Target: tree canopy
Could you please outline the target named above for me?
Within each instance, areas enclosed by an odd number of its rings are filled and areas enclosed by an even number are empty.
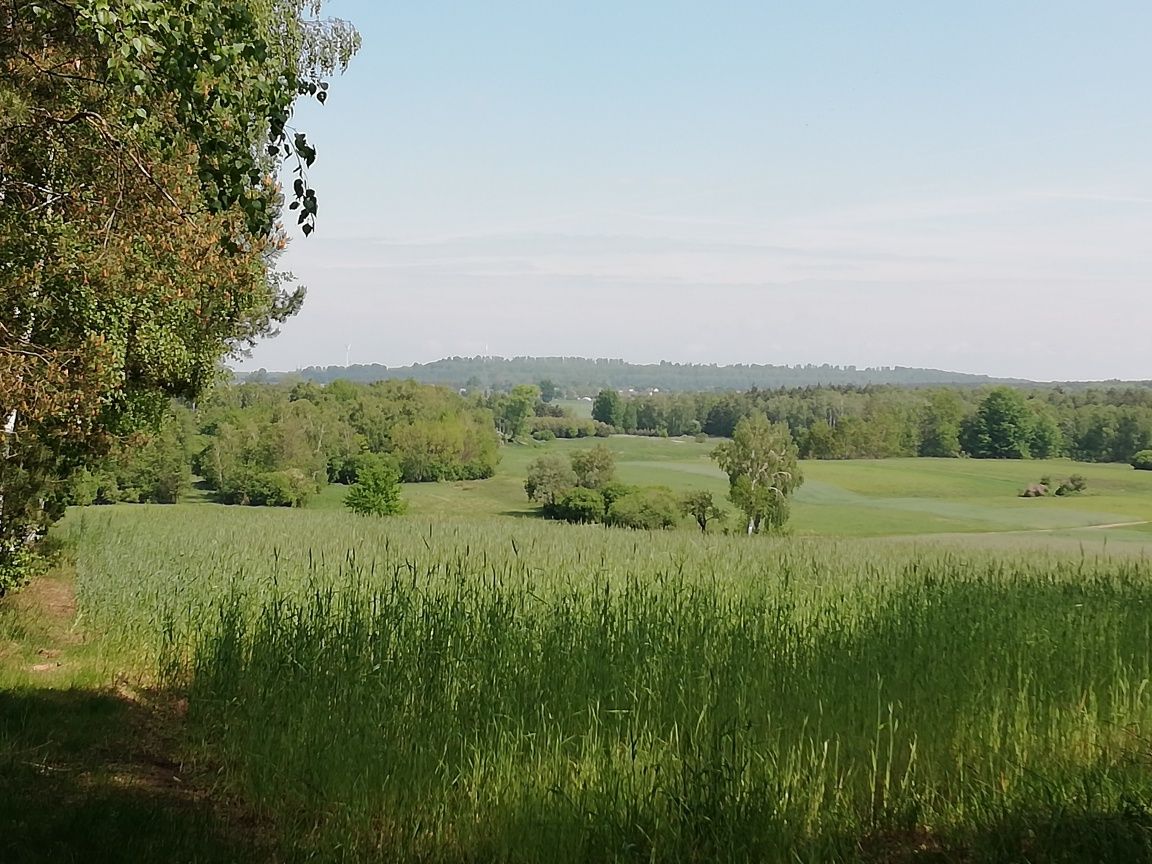
[[[4,427],[0,467],[0,558],[14,559],[61,510],[59,491],[68,475],[135,429],[156,422],[173,396],[195,398],[215,378],[221,357],[243,351],[298,309],[304,295],[275,265],[288,236],[280,221],[285,194],[277,180],[282,163],[290,162],[295,176],[286,195],[305,235],[314,230],[318,199],[306,176],[316,154],[305,133],[291,127],[293,105],[300,96],[326,100],[328,76],[345,68],[360,41],[350,24],[321,18],[321,3],[313,0],[231,0],[213,5],[185,0],[55,0],[46,3],[12,2],[0,12],[0,413]]]
[[[789,497],[804,481],[798,463],[798,451],[787,426],[781,423],[774,423],[762,416],[745,417],[737,424],[732,440],[718,446],[713,454],[720,467],[729,476],[731,501],[748,517],[748,534],[758,533],[764,528],[776,531],[785,524],[789,515]]]

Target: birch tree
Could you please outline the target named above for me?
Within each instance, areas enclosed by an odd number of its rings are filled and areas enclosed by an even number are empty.
[[[244,351],[298,309],[304,293],[274,267],[288,237],[281,221],[285,200],[303,234],[314,230],[318,199],[306,176],[316,154],[305,133],[292,127],[292,106],[301,97],[326,100],[328,77],[343,69],[359,45],[355,30],[344,22],[322,19],[320,3],[309,0],[242,0],[211,5],[190,0],[0,0],[0,424],[0,590],[24,564],[29,546],[61,512],[69,473],[104,452],[112,440],[156,421],[172,396],[194,398],[215,378],[222,357]],[[283,191],[277,179],[285,162],[293,175]]]
[[[732,440],[718,446],[712,456],[729,476],[731,501],[748,517],[747,532],[751,536],[764,529],[779,530],[786,522],[790,514],[790,496],[804,482],[798,462],[798,451],[786,424],[771,422],[761,414],[742,418],[736,425]]]

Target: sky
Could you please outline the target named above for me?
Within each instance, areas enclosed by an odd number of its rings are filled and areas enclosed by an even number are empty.
[[[1048,380],[1152,377],[1152,4],[1145,0],[967,0],[963,3],[832,0],[487,0],[331,0],[326,11],[356,24],[364,45],[323,106],[302,105],[294,121],[319,150],[309,179],[320,197],[317,232],[294,240],[281,263],[309,288],[304,310],[242,365],[277,370],[350,362],[401,365],[456,355],[578,355],[646,362],[902,365]]]

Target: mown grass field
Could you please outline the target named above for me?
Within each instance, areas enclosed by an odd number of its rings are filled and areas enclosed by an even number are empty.
[[[889,460],[813,461],[802,463],[806,481],[796,498],[790,525],[795,534],[807,536],[918,536],[959,533],[1032,532],[1094,544],[1112,543],[1143,544],[1149,535],[1147,524],[1109,528],[1086,527],[1152,521],[1152,472],[1138,472],[1125,465],[1075,463],[1069,460],[1002,461],[959,459],[893,459]],[[475,518],[536,515],[534,507],[524,498],[523,483],[529,462],[548,452],[563,453],[604,443],[615,452],[620,480],[639,485],[665,485],[677,491],[706,488],[722,501],[727,493],[727,480],[708,456],[716,442],[615,436],[606,441],[586,439],[504,447],[496,477],[485,481],[409,485],[405,491],[412,515]],[[1088,492],[1073,497],[1030,500],[1017,498],[1021,489],[1047,475],[1059,480],[1078,472],[1088,478]],[[340,508],[344,489],[333,485],[312,502],[313,509]],[[1020,537],[1046,543],[1047,536]]]

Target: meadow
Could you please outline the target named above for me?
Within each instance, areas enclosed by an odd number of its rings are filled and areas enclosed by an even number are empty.
[[[536,520],[518,485],[528,462],[545,448],[506,448],[500,473],[488,482],[409,486],[410,515],[384,520],[356,517],[331,500],[318,509],[228,508],[202,503],[97,507],[71,511],[57,533],[74,556],[76,607],[69,633],[83,633],[55,669],[31,651],[0,665],[7,700],[27,698],[21,735],[0,732],[0,780],[47,758],[28,730],[47,723],[42,693],[146,692],[171,711],[172,762],[206,782],[212,799],[243,803],[244,821],[215,830],[164,821],[147,842],[167,845],[168,860],[257,860],[217,844],[219,835],[253,830],[271,839],[268,860],[443,862],[1113,862],[1152,860],[1152,573],[1147,526],[1097,527],[1152,519],[1152,479],[1120,466],[929,460],[808,463],[791,536],[747,538],[684,529],[652,534]],[[695,440],[611,438],[622,480],[724,492],[724,481]],[[1089,492],[1075,498],[1026,501],[1015,497],[1026,482],[1075,472],[1089,477]],[[0,645],[38,644],[0,607]],[[84,702],[83,723],[111,725],[110,707]],[[124,849],[140,843],[124,820]],[[596,442],[549,443],[559,451]]]
[[[905,536],[922,539],[943,539],[936,535],[986,535],[1007,532],[1002,540],[1015,537],[1014,545],[1028,545],[1030,533],[1046,535],[1030,539],[1047,545],[1055,538],[1096,546],[1130,544],[1139,554],[1148,537],[1148,525],[1132,524],[1152,522],[1152,472],[1137,472],[1122,464],[1081,463],[1065,460],[907,459],[825,461],[811,459],[802,463],[806,481],[797,494],[789,529],[798,536],[884,537]],[[404,492],[414,516],[487,519],[499,516],[535,516],[535,507],[524,497],[523,482],[529,462],[546,453],[567,453],[577,449],[605,445],[615,453],[619,479],[635,485],[664,485],[678,492],[707,488],[722,503],[727,495],[727,478],[709,457],[717,442],[709,439],[614,436],[608,439],[556,440],[545,445],[505,447],[495,477],[489,480],[407,485]],[[1088,479],[1088,492],[1077,496],[1028,500],[1017,497],[1022,489],[1046,475],[1060,479],[1079,472]],[[309,504],[314,509],[340,509],[345,488],[333,485]]]

